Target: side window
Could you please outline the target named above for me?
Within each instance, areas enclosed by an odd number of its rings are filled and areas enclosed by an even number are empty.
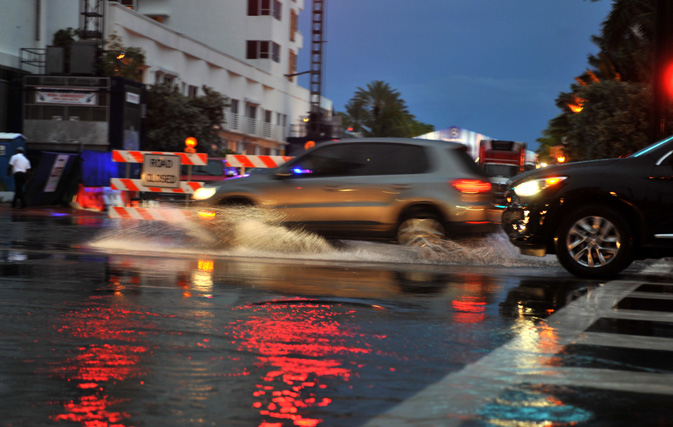
[[[294,163],[291,171],[294,176],[312,177],[341,176],[360,176],[410,174],[422,173],[427,171],[429,163],[424,148],[419,146],[381,143],[372,143],[370,144],[350,144],[336,145],[316,150]]]
[[[371,154],[371,158],[374,160],[369,168],[372,175],[418,174],[426,172],[429,167],[428,156],[424,147],[413,145],[387,144],[377,144]]]
[[[346,175],[350,175],[349,171],[355,169],[358,165],[353,163],[353,157],[349,149],[352,146],[344,145],[336,145],[318,149],[306,155],[291,165],[291,172],[296,177],[320,177]]]
[[[476,162],[467,152],[466,148],[460,148],[458,149],[448,149],[449,156],[453,156],[457,157],[460,163],[466,166],[467,170],[477,174],[478,175],[485,176],[485,172]]]

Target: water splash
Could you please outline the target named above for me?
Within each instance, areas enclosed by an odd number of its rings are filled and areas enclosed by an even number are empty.
[[[89,245],[96,249],[150,252],[189,253],[229,256],[291,257],[298,259],[326,261],[340,261],[464,265],[544,266],[556,263],[553,257],[538,258],[522,256],[502,232],[483,236],[447,240],[432,248],[408,248],[396,244],[347,240],[335,242],[301,229],[292,229],[285,226],[282,215],[272,210],[248,207],[209,208],[210,215],[201,214],[195,209],[187,216],[174,215],[170,221],[122,220],[117,228],[100,236]]]

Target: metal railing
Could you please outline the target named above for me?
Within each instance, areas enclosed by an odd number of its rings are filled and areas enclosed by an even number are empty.
[[[239,132],[250,136],[279,141],[285,141],[288,135],[287,127],[281,125],[269,123],[264,121],[247,117],[244,117],[237,113],[225,112],[225,122],[222,127],[227,130]]]
[[[46,69],[46,54],[47,50],[44,48],[20,48],[20,62],[21,70],[24,71],[24,65],[27,65],[38,68],[36,74],[44,74]]]

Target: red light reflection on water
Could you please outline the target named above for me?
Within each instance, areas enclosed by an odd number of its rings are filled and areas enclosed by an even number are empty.
[[[477,297],[464,296],[461,300],[456,300],[452,301],[452,306],[456,312],[455,317],[455,321],[462,323],[479,323],[485,319],[486,302],[482,301],[481,298]]]
[[[130,415],[122,411],[115,411],[110,409],[126,400],[111,398],[106,392],[106,388],[119,382],[145,375],[139,365],[141,356],[148,349],[141,345],[134,345],[142,334],[134,328],[134,318],[154,316],[148,313],[139,313],[126,310],[110,308],[99,308],[72,311],[65,315],[59,332],[69,335],[79,341],[90,341],[87,345],[77,347],[75,355],[51,367],[49,372],[54,376],[63,378],[76,386],[80,394],[77,398],[66,402],[62,402],[64,412],[50,417],[52,421],[63,421],[79,423],[87,427],[123,427]]]
[[[341,320],[354,314],[355,310],[343,309],[342,305],[314,303],[309,301],[298,300],[290,303],[286,301],[271,303],[259,306],[248,306],[243,309],[252,309],[255,314],[235,326],[234,335],[240,342],[239,350],[258,353],[258,368],[268,369],[253,393],[254,401],[252,405],[263,416],[269,418],[260,423],[260,427],[270,427],[281,426],[287,423],[302,427],[312,427],[321,423],[322,419],[305,415],[308,408],[326,407],[333,402],[328,396],[328,383],[337,378],[348,382],[354,374],[350,368],[343,366],[343,355],[371,353],[370,345],[360,342],[361,335],[352,327],[345,327]]]

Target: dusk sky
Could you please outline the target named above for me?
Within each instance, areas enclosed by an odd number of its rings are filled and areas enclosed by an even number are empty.
[[[591,36],[600,34],[601,24],[610,12],[612,1],[566,0],[325,0],[326,14],[322,95],[333,100],[336,111],[342,111],[357,89],[375,80],[382,80],[398,91],[417,120],[434,125],[436,130],[456,126],[499,139],[523,141],[535,150],[548,121],[560,113],[554,102],[561,91],[568,91],[575,78],[587,69],[587,56],[599,50],[591,41]],[[310,70],[310,25],[312,1],[306,0],[299,25],[305,39],[298,63],[298,72]],[[309,88],[308,76],[302,76],[299,81],[302,86]]]

